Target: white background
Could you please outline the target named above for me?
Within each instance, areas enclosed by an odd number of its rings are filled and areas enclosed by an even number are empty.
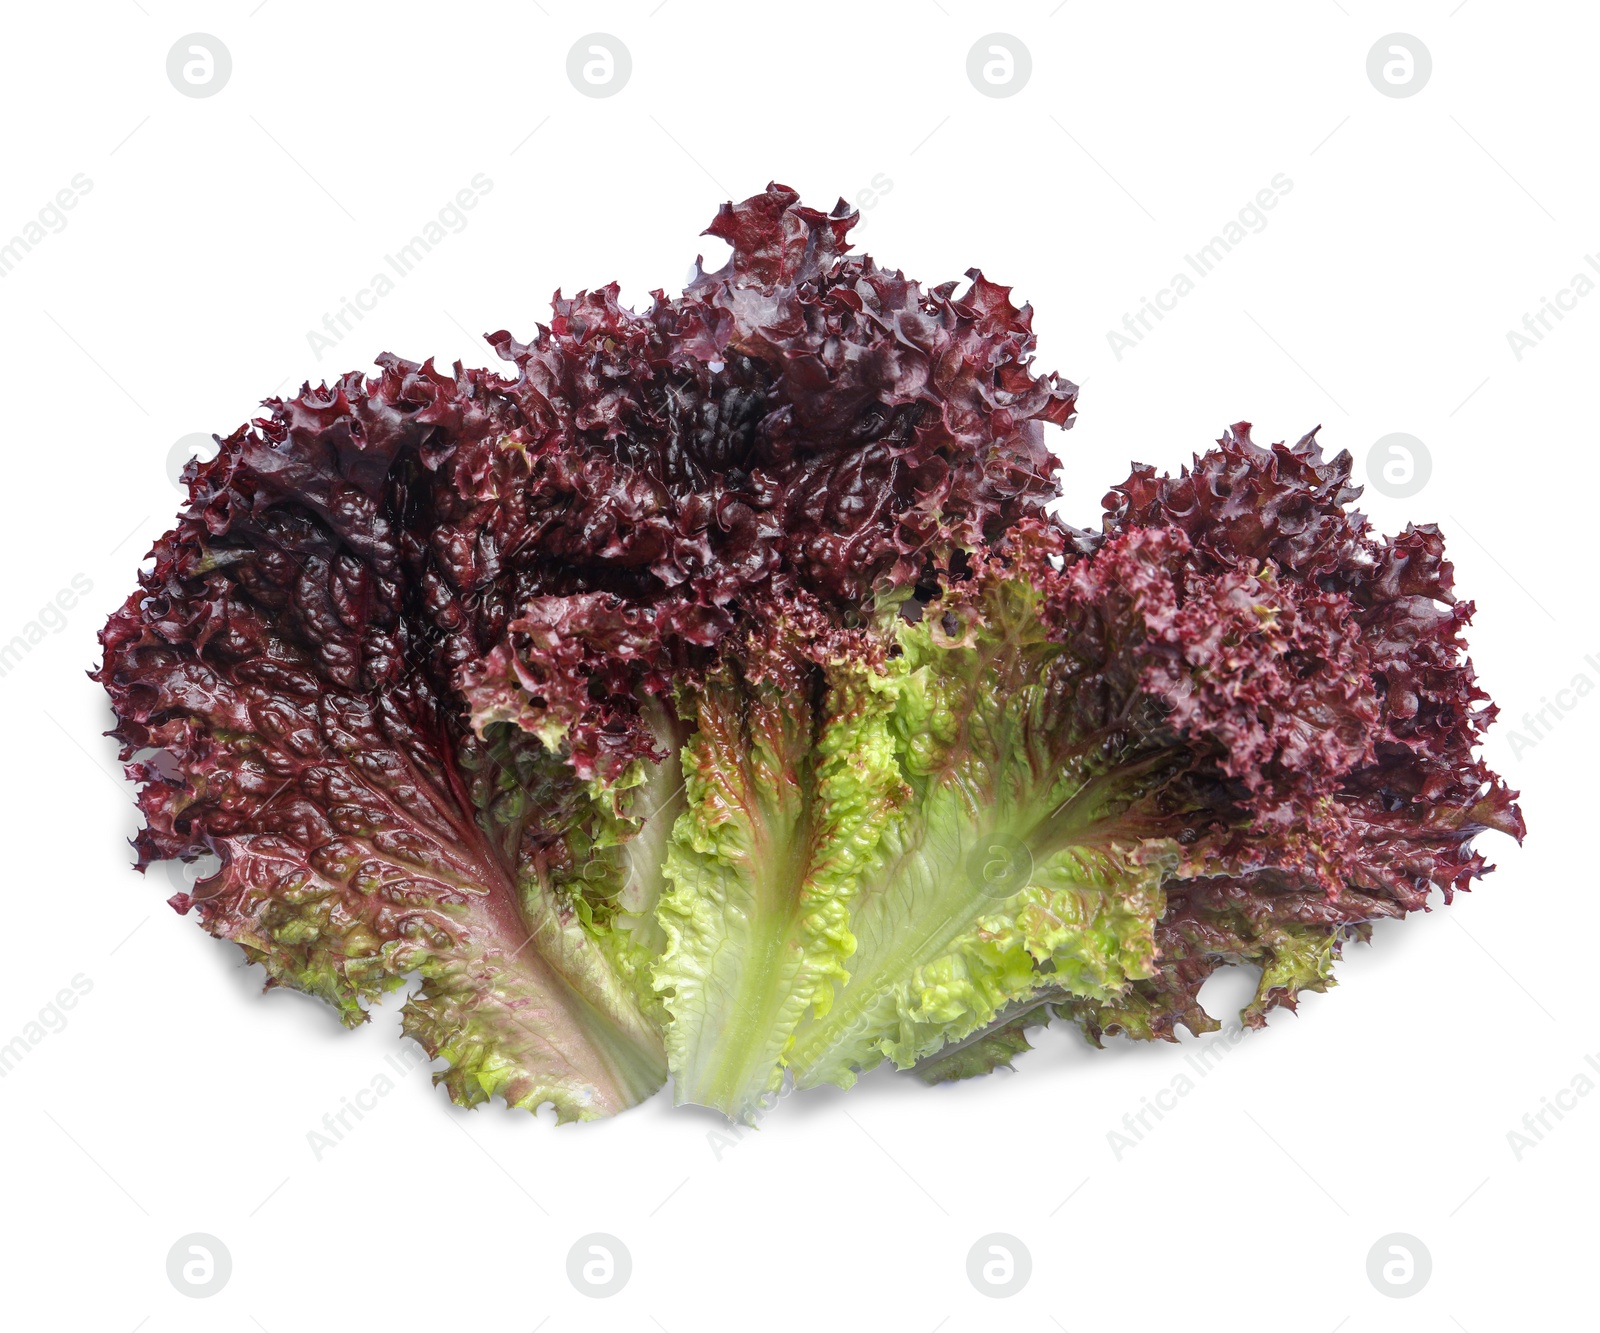
[[[1594,371],[1600,296],[1584,300],[1518,361],[1505,336],[1600,250],[1593,141],[1600,14],[1576,4],[1276,0],[1220,5],[983,1],[343,4],[111,0],[7,7],[1,57],[0,239],[25,225],[78,172],[93,189],[0,283],[6,427],[0,641],[21,632],[76,574],[94,588],[1,682],[8,875],[0,1043],[22,1032],[79,973],[93,990],[0,1081],[2,1321],[14,1328],[268,1330],[425,1326],[616,1330],[1233,1328],[1490,1330],[1593,1325],[1592,1210],[1600,1095],[1584,1098],[1519,1160],[1506,1137],[1600,1052],[1591,1021],[1597,696],[1513,754],[1510,729],[1580,673],[1600,684],[1600,633],[1593,628]],[[1361,501],[1381,531],[1438,520],[1477,613],[1473,658],[1503,712],[1488,757],[1523,792],[1528,844],[1484,838],[1498,871],[1455,907],[1378,929],[1374,947],[1351,947],[1337,989],[1251,1035],[1119,1161],[1107,1134],[1190,1067],[1177,1046],[1088,1048],[1073,1031],[1047,1031],[1016,1072],[934,1091],[894,1074],[785,1101],[754,1134],[719,1143],[716,1118],[656,1100],[611,1122],[556,1128],[497,1107],[465,1114],[414,1071],[320,1161],[306,1136],[401,1051],[395,1004],[354,1035],[300,996],[259,993],[259,974],[163,905],[172,885],[128,870],[135,812],[107,740],[94,634],[179,502],[165,460],[179,437],[234,429],[262,397],[396,353],[486,364],[483,330],[531,336],[552,291],[620,280],[626,300],[679,286],[717,204],[780,179],[823,209],[882,177],[859,242],[929,284],[978,266],[1035,304],[1041,363],[1084,383],[1080,421],[1060,444],[1070,518],[1088,524],[1132,457],[1174,470],[1240,417],[1266,442],[1324,423],[1324,444],[1357,458],[1394,430],[1425,441],[1433,475],[1416,497]],[[317,358],[306,336],[478,172],[493,190],[336,349]],[[1194,293],[1119,361],[1106,337],[1279,172],[1294,188]],[[166,1278],[167,1250],[190,1231],[218,1236],[232,1254],[232,1280],[212,1299],[187,1299]],[[1433,53],[1431,82],[1409,98],[1382,97],[1365,74],[1368,48],[1391,32],[1415,34]],[[613,98],[580,97],[564,73],[568,48],[595,29],[628,45],[633,77]],[[633,1279],[610,1300],[586,1299],[565,1277],[568,1248],[589,1231],[623,1239]],[[968,1283],[967,1250],[990,1231],[1019,1237],[1034,1257],[1027,1288],[996,1302]],[[228,45],[233,75],[213,98],[180,97],[164,70],[169,47],[197,29]],[[1033,76],[1014,97],[981,97],[965,74],[968,48],[995,29],[1027,44]],[[1391,1300],[1367,1281],[1367,1251],[1390,1231],[1422,1239],[1434,1271],[1420,1295]],[[1213,1013],[1243,1002],[1238,978],[1208,988]]]

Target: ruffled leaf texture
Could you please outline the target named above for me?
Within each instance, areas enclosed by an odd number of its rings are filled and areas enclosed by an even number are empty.
[[[1257,447],[1241,422],[1176,478],[1141,466],[1106,496],[1101,531],[1077,534],[1079,548],[1092,553],[1140,531],[1182,532],[1189,541],[1188,578],[1204,584],[1270,579],[1276,595],[1301,609],[1288,621],[1271,599],[1251,605],[1283,643],[1290,679],[1306,680],[1309,663],[1326,679],[1346,638],[1343,699],[1282,713],[1267,672],[1244,673],[1180,623],[1168,644],[1190,661],[1160,664],[1150,680],[1172,707],[1172,722],[1192,734],[1210,725],[1215,700],[1228,693],[1257,704],[1256,723],[1226,738],[1235,757],[1224,770],[1251,787],[1249,825],[1166,881],[1168,910],[1157,932],[1162,966],[1112,1005],[1075,1000],[1065,1007],[1096,1043],[1105,1030],[1173,1040],[1179,1024],[1198,1034],[1220,1026],[1197,1001],[1200,987],[1220,965],[1243,963],[1262,969],[1257,995],[1241,1016],[1253,1028],[1278,1004],[1293,1010],[1302,990],[1324,991],[1344,940],[1369,937],[1372,922],[1427,908],[1431,889],[1439,889],[1446,903],[1491,869],[1472,842],[1488,829],[1522,840],[1526,829],[1516,796],[1474,753],[1497,710],[1480,687],[1463,638],[1475,607],[1458,599],[1438,527],[1412,524],[1396,538],[1374,538],[1355,500],[1348,453],[1324,461],[1313,432],[1293,446]]]
[[[1329,984],[1343,942],[1468,887],[1490,869],[1473,843],[1485,830],[1524,835],[1516,798],[1476,755],[1495,710],[1475,679],[1442,535],[1430,524],[1378,539],[1357,509],[1347,453],[1325,460],[1315,438],[1258,448],[1243,422],[1175,477],[1141,465],[1107,496],[1098,529],[1074,530],[1047,515],[1058,490],[1042,427],[1071,425],[1077,389],[1033,370],[1032,311],[978,273],[928,289],[849,251],[847,208],[821,214],[777,184],[712,221],[731,257],[640,314],[621,305],[615,285],[563,298],[529,343],[493,333],[507,375],[379,357],[378,368],[279,400],[187,471],[188,504],[103,634],[100,671],[145,821],[138,862],[217,856],[221,868],[172,903],[263,966],[269,981],[323,997],[350,1025],[411,978],[403,1020],[457,1103],[552,1107],[561,1121],[610,1115],[674,1080],[675,1096],[751,1122],[784,1086],[845,1085],[884,1062],[939,1083],[1008,1067],[1036,1025],[1064,1016],[1087,1034],[1171,1039],[1216,1028],[1198,993],[1219,966],[1260,969],[1246,1024]]]
[[[1034,518],[885,607],[867,630],[753,635],[685,696],[700,703],[687,802],[667,857],[673,888],[656,911],[670,942],[653,975],[673,1016],[669,1040],[678,1096],[753,1121],[784,1083],[846,1085],[884,1059],[936,1082],[993,1070],[1026,1048],[1025,1028],[1065,1013],[1097,1043],[1107,1030],[1145,1038],[1216,1029],[1197,993],[1218,966],[1249,963],[1261,973],[1245,1024],[1328,984],[1343,941],[1468,886],[1489,868],[1470,843],[1487,829],[1523,837],[1515,796],[1473,754],[1492,716],[1461,641],[1472,607],[1457,603],[1438,531],[1428,526],[1376,541],[1352,502],[1348,455],[1324,461],[1314,438],[1261,450],[1242,422],[1179,479],[1140,469],[1110,497],[1100,533],[1071,533]],[[854,767],[840,773],[838,736],[849,736]]]
[[[727,646],[761,622],[752,607],[797,608],[840,627],[885,590],[928,580],[1043,509],[1056,491],[1043,425],[1071,425],[1076,387],[1032,371],[1031,311],[979,274],[928,289],[847,250],[854,213],[811,210],[779,185],[720,213],[709,230],[732,247],[728,263],[639,314],[620,305],[616,285],[563,297],[531,342],[490,335],[511,376],[380,356],[375,377],[354,373],[280,401],[185,472],[189,502],[103,633],[100,670],[146,825],[136,840],[139,862],[216,855],[221,869],[172,904],[244,951],[269,980],[325,998],[349,1024],[410,975],[420,979],[404,1010],[405,1030],[446,1066],[436,1077],[465,1106],[493,1097],[569,1119],[607,1115],[649,1096],[666,1078],[669,1013],[655,968],[672,931],[673,857],[733,855],[735,834],[705,826],[706,851],[673,841],[680,818],[738,766],[706,737],[718,689],[749,689],[765,677],[734,666]],[[856,735],[840,732],[837,757],[802,763],[823,792],[850,785]],[[805,975],[836,980],[838,959]]]

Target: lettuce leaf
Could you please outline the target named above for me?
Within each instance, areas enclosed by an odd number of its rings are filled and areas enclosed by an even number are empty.
[[[1048,516],[1056,467],[1042,428],[1072,424],[1077,388],[1033,369],[1032,310],[981,274],[927,288],[848,249],[853,212],[812,210],[777,184],[712,221],[731,257],[641,313],[621,306],[615,284],[563,298],[529,343],[491,334],[508,375],[379,357],[378,368],[279,400],[187,471],[188,504],[103,632],[100,670],[145,822],[138,863],[215,855],[221,868],[173,903],[283,984],[323,998],[350,1025],[411,978],[403,1021],[459,1104],[551,1105],[560,1121],[611,1115],[674,1080],[675,1096],[750,1121],[783,1086],[845,1085],[885,1061],[937,1083],[1009,1066],[1035,1025],[1063,1016],[1097,1044],[1107,1032],[1170,1040],[1217,1026],[1197,997],[1217,967],[1248,963],[1262,973],[1246,1024],[1329,985],[1342,944],[1487,874],[1480,833],[1524,834],[1516,797],[1475,753],[1494,712],[1465,652],[1472,605],[1458,600],[1436,526],[1377,540],[1357,510],[1348,454],[1325,460],[1314,437],[1260,449],[1241,422],[1176,477],[1140,465],[1106,497],[1099,530],[1074,530]]]
[[[686,802],[680,753],[692,729],[676,710],[675,686],[708,669],[751,603],[806,597],[841,619],[878,583],[915,578],[1045,506],[1056,467],[1041,426],[1071,424],[1077,389],[1032,371],[1031,312],[975,271],[964,295],[953,282],[928,289],[847,250],[855,215],[843,205],[824,215],[779,185],[719,213],[710,230],[732,247],[728,264],[641,313],[620,306],[615,285],[555,298],[553,316],[531,342],[490,335],[513,376],[379,357],[376,377],[354,373],[280,401],[186,470],[188,505],[105,630],[100,670],[147,825],[136,841],[139,863],[216,855],[222,869],[172,906],[243,948],[269,979],[325,998],[349,1024],[412,974],[421,980],[405,1009],[406,1030],[449,1066],[437,1076],[459,1103],[552,1104],[561,1120],[607,1114],[647,1097],[665,1079],[664,1008],[653,972],[667,948],[668,841]]]
[[[848,1087],[858,1072],[888,1058],[904,1068],[990,1024],[996,1016],[1051,986],[1108,999],[1155,969],[1154,930],[1162,911],[1161,876],[1177,860],[1159,808],[1174,765],[1160,747],[1139,745],[1131,725],[1145,706],[1108,622],[1073,619],[1087,605],[1051,563],[1060,541],[1041,527],[1016,532],[1006,555],[978,562],[967,581],[947,587],[914,623],[900,616],[891,627],[898,651],[887,663],[897,705],[893,720],[899,762],[912,796],[886,834],[886,857],[857,887],[849,981],[797,1030],[787,1059],[799,1087],[828,1082]]]
[[[674,832],[664,872],[673,884],[656,911],[668,944],[652,975],[671,1015],[667,1039],[677,1101],[713,1105],[733,1116],[752,1118],[764,1095],[781,1087],[781,1059],[795,1025],[812,1006],[827,1003],[829,981],[845,979],[844,962],[855,946],[847,924],[853,887],[880,856],[881,830],[905,797],[888,719],[894,702],[856,635],[832,634],[815,608],[793,608],[741,639],[736,656],[703,679],[682,685],[681,707],[697,728],[683,753],[689,803]]]
[[[636,990],[613,968],[541,866],[541,849],[558,827],[594,818],[597,802],[569,768],[532,737],[503,723],[475,736],[450,705],[446,627],[456,607],[414,600],[401,576],[407,553],[378,541],[359,552],[336,530],[342,511],[367,534],[384,532],[357,491],[325,515],[273,502],[268,475],[249,456],[268,442],[237,439],[227,513],[188,519],[158,545],[151,574],[106,629],[103,679],[118,707],[118,727],[148,822],[137,841],[141,861],[213,853],[222,867],[172,903],[265,968],[269,984],[295,987],[328,1001],[348,1026],[364,1021],[368,1005],[415,973],[421,982],[404,1007],[404,1030],[449,1066],[435,1077],[465,1106],[496,1096],[529,1109],[552,1103],[560,1120],[610,1114],[655,1092],[667,1073],[660,1038]],[[287,431],[274,461],[289,466],[318,436]]]
[[[1141,466],[1107,495],[1101,532],[1075,534],[1079,547],[1090,552],[1139,530],[1181,531],[1192,545],[1188,562],[1196,578],[1238,577],[1247,570],[1269,568],[1284,592],[1340,611],[1336,632],[1359,648],[1348,674],[1372,696],[1350,720],[1351,738],[1364,733],[1366,743],[1324,756],[1325,777],[1297,797],[1257,793],[1256,833],[1225,848],[1227,856],[1167,881],[1168,912],[1159,929],[1161,968],[1112,1005],[1076,1002],[1065,1008],[1096,1044],[1105,1031],[1174,1041],[1179,1024],[1198,1034],[1220,1026],[1198,1003],[1198,990],[1218,967],[1245,962],[1263,969],[1258,992],[1241,1019],[1259,1028],[1274,1007],[1295,1008],[1301,992],[1325,990],[1344,942],[1369,938],[1371,922],[1426,909],[1435,888],[1447,903],[1492,869],[1472,843],[1490,829],[1522,841],[1526,829],[1516,794],[1474,753],[1497,711],[1479,685],[1464,639],[1474,604],[1459,601],[1437,526],[1410,526],[1398,537],[1374,539],[1358,509],[1348,452],[1324,460],[1314,431],[1293,445],[1255,446],[1243,421],[1175,477]],[[1333,739],[1324,719],[1306,718],[1320,729],[1319,745]]]

